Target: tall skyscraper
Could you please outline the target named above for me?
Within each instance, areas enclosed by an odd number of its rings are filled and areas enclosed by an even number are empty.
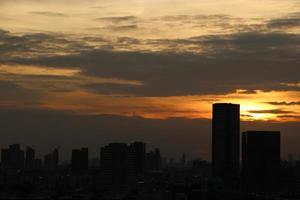
[[[245,190],[253,192],[274,192],[278,190],[279,185],[280,163],[280,132],[260,131],[249,131],[243,133],[242,142],[242,155],[243,177],[243,186]]]
[[[83,171],[88,169],[88,148],[83,148],[79,149],[73,149],[72,152],[71,165],[72,171]]]
[[[212,136],[212,169],[213,175],[222,179],[223,181],[228,183],[228,186],[238,177],[239,173],[240,147],[240,105],[236,104],[222,103],[213,104]]]

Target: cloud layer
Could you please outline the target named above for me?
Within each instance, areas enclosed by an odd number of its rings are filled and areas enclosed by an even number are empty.
[[[231,93],[238,89],[243,89],[247,91],[259,90],[266,91],[299,91],[298,83],[299,79],[299,54],[300,38],[297,34],[277,33],[268,33],[252,32],[221,36],[209,36],[193,38],[189,38],[182,40],[159,40],[155,41],[133,40],[127,40],[123,47],[116,41],[109,41],[103,40],[103,45],[91,45],[78,38],[71,40],[62,35],[44,34],[35,34],[18,36],[2,31],[1,35],[2,43],[0,50],[3,56],[1,62],[5,64],[34,65],[55,68],[67,68],[79,70],[81,74],[86,76],[140,81],[141,85],[102,84],[88,83],[81,85],[86,89],[105,94],[119,94],[139,96],[178,96],[212,94],[226,94]],[[152,52],[147,49],[147,42],[155,42],[161,46],[161,50]],[[140,45],[143,50],[124,51],[120,48],[130,48],[133,45]],[[196,52],[192,51],[187,47],[191,44],[195,46]],[[104,48],[109,42],[113,49]],[[174,51],[167,50],[173,46]],[[177,51],[175,47],[182,47]],[[64,51],[64,55],[59,54]]]

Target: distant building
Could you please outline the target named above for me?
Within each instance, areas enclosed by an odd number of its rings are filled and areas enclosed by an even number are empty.
[[[296,163],[296,161],[294,157],[294,154],[290,153],[289,155],[288,153],[288,162],[290,162],[290,164],[295,165]]]
[[[25,164],[25,169],[27,170],[31,170],[35,168],[35,150],[32,148],[31,147],[27,147],[26,149]]]
[[[148,171],[154,171],[161,170],[162,160],[162,159],[159,149],[155,149],[155,151],[151,151],[146,154],[146,158],[147,168]]]
[[[111,143],[106,146],[101,148],[100,157],[101,162],[100,162],[103,180],[107,182],[109,184],[126,184],[127,182],[128,170],[128,145],[125,143]]]
[[[34,170],[38,170],[42,169],[42,160],[40,159],[35,159],[34,166]]]
[[[185,167],[186,165],[186,156],[187,155],[183,154],[180,159],[180,163],[181,167]]]
[[[295,188],[298,193],[300,193],[300,161],[298,161],[296,162],[295,171]]]
[[[136,181],[144,176],[146,167],[146,144],[141,142],[135,142],[128,145],[125,143],[112,143],[106,146],[101,148],[101,154],[100,158],[101,162],[100,161],[103,179],[109,183],[116,184],[136,183]]]
[[[199,159],[195,159],[197,160],[192,160],[192,169],[197,175],[198,176],[203,177],[207,177],[211,176],[211,167],[210,163],[207,162],[207,161]]]
[[[221,178],[228,187],[232,187],[239,175],[240,149],[240,105],[236,104],[221,103],[213,104],[212,136],[212,172],[215,177]]]
[[[88,153],[88,148],[83,148],[81,149],[74,149],[72,150],[71,167],[72,171],[81,171],[88,170],[88,160],[89,162]]]
[[[146,144],[142,142],[134,142],[129,145],[129,149],[128,154],[129,152],[128,159],[129,159],[128,162],[129,178],[133,181],[134,181],[139,178],[142,178],[145,172],[146,166]]]
[[[20,170],[24,168],[24,151],[20,149],[20,145],[18,144],[12,144],[14,145],[10,145],[8,149],[2,149],[1,154],[1,160],[2,168],[6,170],[10,169],[15,170]]]
[[[279,187],[280,161],[280,132],[260,131],[249,131],[243,133],[242,140],[242,160],[243,172],[242,170],[243,178],[243,188],[248,191],[255,192],[273,192],[278,191]]]
[[[59,160],[59,154],[58,149],[54,149],[53,152],[50,153],[44,156],[44,168],[48,170],[53,170],[57,169]]]

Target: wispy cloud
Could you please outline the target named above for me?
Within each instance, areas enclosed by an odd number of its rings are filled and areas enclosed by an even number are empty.
[[[269,28],[282,29],[295,28],[299,28],[300,26],[300,12],[295,12],[297,13],[291,13],[283,17],[279,18],[271,19],[267,24],[267,25]]]
[[[247,111],[250,113],[257,114],[288,114],[297,113],[297,112],[285,110],[279,109],[272,109],[268,110],[251,110]]]
[[[48,11],[32,11],[34,12],[30,12],[30,14],[40,15],[52,17],[67,17],[67,15],[63,13]]]
[[[292,119],[299,120],[300,119],[300,115],[280,115],[276,117],[287,119]]]
[[[139,19],[135,16],[115,16],[113,17],[103,17],[97,18],[94,20],[99,21],[109,22],[116,23],[122,23],[127,22],[125,23],[132,22],[130,23],[135,22]]]
[[[89,30],[105,31],[118,31],[116,32],[123,31],[130,31],[137,30],[139,27],[136,25],[110,25],[112,26],[97,27],[89,28]]]
[[[265,102],[268,104],[274,105],[278,105],[281,106],[279,105],[288,106],[300,105],[300,101],[290,102],[283,101],[279,102]]]

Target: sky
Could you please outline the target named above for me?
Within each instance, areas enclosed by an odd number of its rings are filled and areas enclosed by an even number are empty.
[[[192,157],[201,157],[209,159],[210,155],[211,120],[211,104],[221,102],[241,103],[242,130],[255,129],[282,130],[283,157],[290,153],[300,154],[300,149],[294,141],[299,140],[300,118],[300,0],[294,0],[199,0],[6,0],[0,0],[0,104],[2,129],[0,137],[2,146],[16,141],[47,151],[55,145],[69,149],[79,145],[93,146],[96,153],[99,145],[112,141],[144,140],[152,147],[158,146],[169,156],[179,156],[176,147],[180,146],[181,151]],[[144,128],[136,127],[136,123],[144,124]]]

